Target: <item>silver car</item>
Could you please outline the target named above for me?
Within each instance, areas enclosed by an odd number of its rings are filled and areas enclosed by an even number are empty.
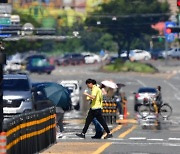
[[[142,87],[140,88],[139,88],[137,92],[134,92],[135,96],[134,94],[134,109],[137,113],[138,107],[138,106],[142,105],[144,100],[144,98],[148,98],[153,97],[157,94],[157,92],[156,88],[152,87]]]
[[[5,118],[11,117],[14,115],[20,114],[25,112],[29,112],[33,110],[32,93],[31,91],[32,87],[30,80],[28,76],[24,74],[8,74],[3,76],[3,113]]]

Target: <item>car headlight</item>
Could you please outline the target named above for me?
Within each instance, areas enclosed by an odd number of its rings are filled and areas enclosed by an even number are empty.
[[[28,98],[24,99],[24,102],[31,102],[33,100],[31,98]]]

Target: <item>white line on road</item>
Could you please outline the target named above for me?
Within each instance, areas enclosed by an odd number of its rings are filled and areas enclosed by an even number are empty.
[[[132,137],[128,139],[132,140],[146,140],[146,138],[144,137]]]
[[[125,145],[134,145],[143,146],[147,146],[152,145],[153,147],[153,145],[157,146],[161,145],[162,146],[167,146],[169,147],[174,146],[172,147],[176,146],[180,147],[180,144],[178,143],[171,143],[161,142],[157,143],[159,142],[152,143],[148,142],[149,143],[142,142],[144,143],[134,142],[112,142],[112,144],[116,144],[117,146],[117,144],[122,145],[120,144]]]
[[[138,83],[145,87],[147,85],[145,84],[139,80],[137,80]]]
[[[180,138],[168,138],[168,140],[180,141]]]
[[[164,141],[164,139],[146,139],[149,141]]]
[[[173,88],[178,94],[174,94],[175,98],[178,100],[180,100],[180,97],[177,95],[179,95],[179,89],[174,86],[174,85],[169,82],[168,83],[165,79],[164,82],[167,83],[171,88],[172,86],[172,90]]]

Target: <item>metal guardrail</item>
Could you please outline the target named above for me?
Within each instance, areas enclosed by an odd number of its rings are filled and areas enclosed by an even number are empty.
[[[12,118],[8,120],[4,121],[3,127],[3,131],[0,135],[0,147],[0,153],[13,154],[31,154],[39,152],[44,149],[48,147],[50,145],[56,142],[56,124],[55,119],[56,115],[54,106],[46,109],[29,113],[25,113],[20,115],[15,116]]]

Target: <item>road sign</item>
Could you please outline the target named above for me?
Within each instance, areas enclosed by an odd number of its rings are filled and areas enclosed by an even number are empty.
[[[172,33],[168,33],[166,29],[169,27],[175,27],[176,25],[176,23],[174,22],[167,21],[169,22],[165,22],[165,32],[164,30],[165,37],[167,42],[173,42],[175,38],[175,35],[177,34]]]
[[[0,14],[11,14],[12,12],[12,5],[7,3],[8,4],[2,3],[0,3]]]
[[[0,25],[11,25],[11,19],[9,17],[5,18],[7,17],[0,17]]]

